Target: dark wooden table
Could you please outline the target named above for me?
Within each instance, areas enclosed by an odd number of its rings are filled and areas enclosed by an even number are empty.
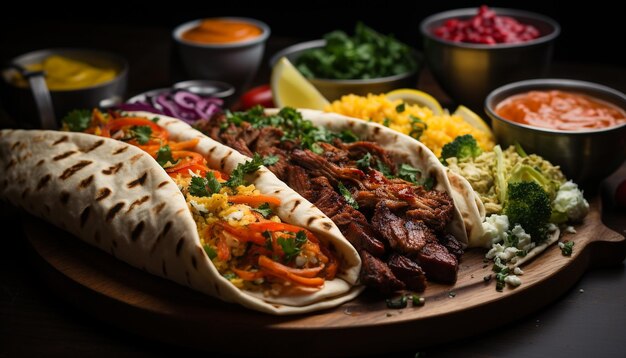
[[[41,269],[47,269],[22,237],[18,213],[6,206],[0,206],[0,357],[29,356],[158,357],[176,355],[206,354],[179,347],[166,345],[130,334],[96,320],[79,309],[81,302],[68,302],[61,297],[53,296],[41,276]],[[472,327],[450,327],[451,330],[466,330],[467,339],[437,346],[417,347],[411,352],[395,352],[394,347],[389,347],[389,352],[399,356],[440,357],[470,356],[475,357],[547,357],[568,356],[623,357],[626,351],[626,273],[623,264],[616,267],[601,267],[593,269],[584,275],[579,282],[560,298],[534,314],[480,336],[473,336]],[[7,32],[0,33],[0,62],[22,53],[41,48],[65,46],[84,47],[95,47],[120,53],[130,61],[129,95],[170,84],[170,45],[169,29],[115,25],[90,26],[78,29],[74,26],[60,25],[49,31],[29,25],[18,38]],[[556,63],[552,69],[552,76],[582,79],[599,82],[626,92],[626,68],[621,67],[570,63]],[[626,212],[617,210],[606,204],[604,209],[604,223],[622,234],[626,234]],[[272,38],[268,45],[266,57],[255,83],[266,83],[269,76],[267,57],[279,49],[296,41],[292,39]],[[419,88],[434,95],[446,104],[449,100],[426,71],[420,79]],[[626,179],[626,165],[611,177],[611,181]]]

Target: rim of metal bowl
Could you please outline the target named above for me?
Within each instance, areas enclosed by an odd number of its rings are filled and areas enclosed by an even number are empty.
[[[486,98],[484,104],[484,108],[488,115],[492,118],[513,126],[540,132],[556,134],[583,135],[614,131],[626,126],[626,123],[615,126],[605,128],[584,130],[571,131],[538,127],[511,121],[500,116],[495,113],[495,107],[506,98],[532,90],[551,89],[564,89],[583,93],[613,105],[621,109],[626,112],[626,108],[612,101],[597,97],[594,93],[601,93],[618,98],[626,105],[626,94],[610,87],[592,82],[567,79],[551,78],[549,79],[536,79],[514,82],[497,88],[491,92]],[[499,97],[505,97],[500,99],[495,103]]]
[[[413,71],[395,75],[370,79],[339,79],[317,78],[313,78],[307,79],[313,82],[317,81],[330,83],[351,85],[356,84],[373,84],[385,82],[389,82],[404,79],[416,75],[420,68],[422,61],[422,55],[416,50],[409,46],[410,50],[414,54],[417,65]],[[273,68],[280,58],[296,53],[303,52],[307,50],[324,46],[326,43],[326,39],[318,39],[299,43],[289,46],[275,53],[269,60],[270,68]]]
[[[552,41],[560,34],[561,29],[559,23],[547,16],[532,12],[515,9],[494,7],[489,9],[493,10],[499,15],[503,15],[515,18],[522,17],[529,18],[543,22],[552,27],[552,32],[541,36],[533,40],[519,43],[507,44],[479,44],[460,42],[456,42],[440,38],[432,32],[432,25],[436,22],[443,21],[452,18],[458,18],[471,17],[477,14],[479,8],[465,8],[445,11],[430,16],[424,19],[420,24],[420,30],[423,36],[440,43],[463,48],[482,50],[495,50],[516,48],[537,45]]]
[[[37,50],[25,53],[11,59],[11,63],[15,63],[21,65],[32,63],[31,58],[45,57],[55,55],[65,56],[71,59],[77,60],[71,56],[74,54],[84,54],[87,56],[93,56],[93,58],[105,58],[113,63],[116,63],[120,68],[118,73],[110,80],[90,86],[86,86],[75,89],[62,89],[52,90],[48,89],[51,93],[62,92],[69,93],[102,88],[127,76],[129,71],[129,65],[127,60],[123,57],[115,53],[99,49],[83,48],[60,47],[58,48],[49,48]],[[9,70],[2,67],[2,79],[11,86],[22,89],[6,79],[5,72]],[[30,91],[29,87],[25,88]]]

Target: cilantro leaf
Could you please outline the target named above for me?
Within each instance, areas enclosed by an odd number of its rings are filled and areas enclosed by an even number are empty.
[[[358,168],[364,170],[370,167],[370,163],[372,158],[371,154],[368,152],[360,159],[356,161],[356,164]]]
[[[272,210],[269,205],[269,203],[265,203],[256,208],[251,208],[255,211],[259,213],[264,217],[266,218],[270,215],[272,214]]]
[[[204,244],[203,247],[204,251],[206,252],[208,256],[211,260],[217,257],[217,253],[215,249],[209,245]]]
[[[229,187],[234,188],[238,186],[247,184],[244,177],[247,174],[253,173],[257,171],[263,163],[263,158],[257,153],[255,153],[253,159],[244,163],[240,164],[234,169],[230,175],[230,179],[223,184]]]
[[[67,127],[70,131],[75,132],[81,132],[86,130],[89,126],[91,122],[91,111],[87,110],[73,110],[66,115],[62,120],[62,121]]]
[[[144,144],[148,143],[152,134],[152,128],[149,126],[134,126],[131,130],[131,134],[136,140],[137,138],[138,143],[143,145]]]
[[[263,165],[268,166],[270,166],[277,163],[278,162],[280,158],[278,156],[274,155],[271,155],[264,158],[263,159]]]
[[[339,182],[338,186],[340,194],[344,197],[348,204],[352,206],[355,210],[359,208],[358,204],[354,198],[352,196],[350,192],[345,186],[342,182]]]
[[[191,182],[190,185],[188,189],[190,194],[194,196],[201,197],[206,197],[210,195],[210,194],[207,189],[206,184],[207,186],[207,180],[201,177],[197,177],[195,176],[191,178]]]
[[[220,189],[221,189],[221,185],[217,180],[215,177],[213,172],[209,171],[208,171],[206,175],[206,179],[208,188],[209,188],[211,194],[215,193],[219,193]]]
[[[379,160],[377,160],[377,170],[382,173],[385,177],[392,179],[394,178],[394,177],[389,167],[388,167],[383,163]]]
[[[385,127],[389,127],[390,123],[390,119],[388,118],[384,118],[383,123],[382,123]]]
[[[151,120],[152,122],[157,123],[159,121],[159,117],[153,117]]]
[[[171,150],[168,144],[159,148],[156,159],[160,166],[164,168],[170,167],[177,164],[178,160],[175,161],[172,156]]]
[[[426,123],[422,120],[412,115],[410,115],[411,123],[411,130],[409,134],[409,136],[410,136],[419,140],[419,139],[423,133],[428,127]]]
[[[350,130],[345,130],[341,132],[338,137],[345,143],[350,143],[354,142],[359,141],[360,138]]]
[[[407,164],[402,164],[399,169],[398,173],[398,177],[407,181],[414,183],[418,183],[417,174],[421,174],[421,170],[418,169],[411,166]]]
[[[306,235],[304,231],[298,231],[293,239],[282,237],[278,238],[277,242],[281,247],[284,254],[284,261],[288,262],[292,260],[299,255],[302,249],[302,246],[306,243],[307,239]]]
[[[396,106],[396,111],[397,113],[401,113],[405,111],[405,104],[404,102]]]

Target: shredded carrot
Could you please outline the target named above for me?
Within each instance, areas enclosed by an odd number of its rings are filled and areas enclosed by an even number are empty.
[[[265,273],[261,271],[257,271],[255,272],[243,270],[235,268],[232,268],[232,271],[244,280],[251,281],[253,281],[257,279],[265,277]]]
[[[312,287],[318,287],[324,285],[324,279],[319,277],[314,277],[310,278],[295,274],[287,270],[288,267],[278,263],[268,258],[267,256],[261,255],[259,258],[258,263],[262,270],[268,274],[276,277],[284,279],[303,286]]]
[[[226,242],[226,239],[224,235],[219,235],[217,242],[217,258],[222,261],[227,261],[229,260],[231,255],[230,250]]]

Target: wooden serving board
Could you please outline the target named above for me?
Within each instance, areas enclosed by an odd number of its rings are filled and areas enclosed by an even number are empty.
[[[597,263],[614,264],[622,262],[626,256],[626,241],[624,237],[604,226],[601,221],[600,200],[596,198],[591,205],[591,211],[583,224],[577,227],[577,234],[566,234],[563,238],[576,241],[572,257],[564,257],[556,244],[550,247],[540,256],[524,266],[523,284],[517,288],[496,292],[494,279],[487,283],[482,278],[491,273],[491,265],[483,262],[484,250],[470,250],[463,256],[456,285],[430,284],[423,296],[426,300],[426,306],[389,309],[382,298],[367,293],[337,308],[306,315],[277,317],[255,312],[233,304],[228,304],[134,268],[92,247],[37,218],[25,216],[23,222],[25,236],[40,257],[46,281],[53,290],[79,308],[122,329],[165,342],[216,352],[240,354],[263,354],[275,356],[330,356],[361,355],[414,349],[480,333],[526,315],[553,301],[576,282],[590,265]]]

